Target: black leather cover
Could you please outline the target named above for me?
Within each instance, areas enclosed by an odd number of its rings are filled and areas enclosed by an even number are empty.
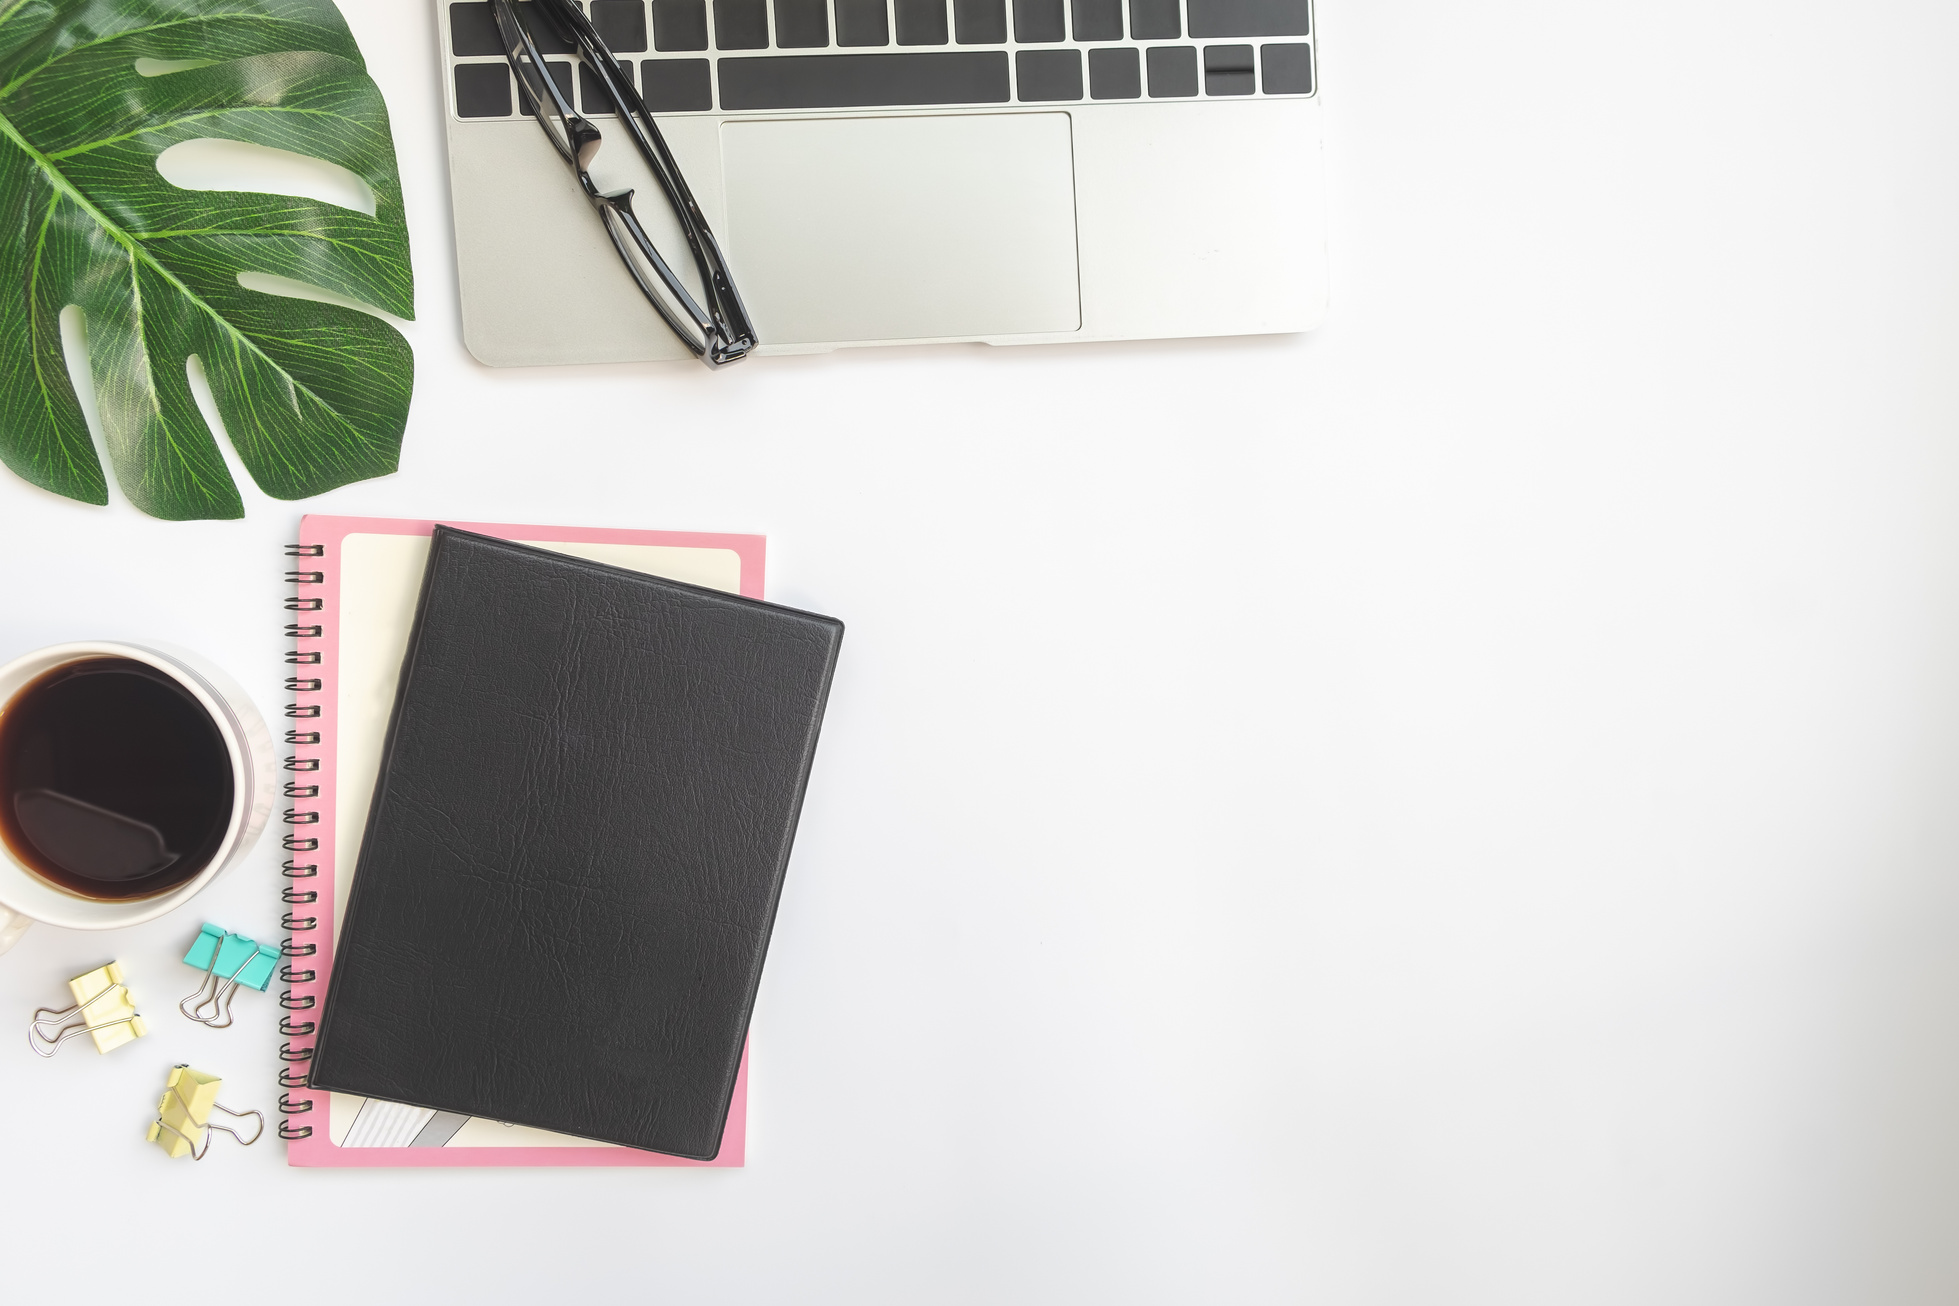
[[[839,621],[438,526],[320,1027],[313,1086],[537,1127],[700,1160],[717,1155],[840,641]]]

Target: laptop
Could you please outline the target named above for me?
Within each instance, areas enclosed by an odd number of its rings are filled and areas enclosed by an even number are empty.
[[[1317,64],[1310,0],[584,0],[588,18],[634,78],[719,241],[766,355],[924,342],[1054,343],[1306,331],[1321,320],[1326,292]],[[491,367],[689,358],[624,272],[599,220],[521,101],[487,0],[437,0],[464,336],[471,354]],[[568,45],[524,3],[518,6],[557,80],[606,137],[591,173],[603,189],[636,189],[638,213],[675,268],[692,268],[658,187]]]

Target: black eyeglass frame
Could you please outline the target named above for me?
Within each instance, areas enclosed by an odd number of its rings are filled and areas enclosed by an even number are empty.
[[[570,41],[662,188],[691,251],[709,307],[705,311],[651,241],[632,208],[633,190],[602,194],[587,171],[603,140],[598,128],[576,110],[549,71],[511,0],[490,0],[511,69],[530,100],[529,111],[570,170],[598,214],[617,253],[649,303],[683,344],[710,367],[722,367],[746,357],[758,341],[716,240],[638,91],[584,14],[569,0],[530,0]],[[639,259],[651,268],[674,303],[661,296]]]

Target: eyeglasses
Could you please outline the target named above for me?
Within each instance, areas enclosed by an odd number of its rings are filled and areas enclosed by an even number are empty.
[[[566,93],[551,76],[511,0],[492,0],[492,9],[512,69],[528,98],[527,108],[570,169],[600,217],[613,246],[646,299],[684,345],[712,368],[739,361],[755,347],[757,339],[714,237],[634,84],[579,8],[568,0],[532,0],[532,13],[539,13],[569,36],[590,75],[588,90],[595,82],[661,186],[693,256],[708,306],[705,310],[654,245],[632,209],[632,190],[603,195],[588,172],[603,142],[599,130],[573,108]]]

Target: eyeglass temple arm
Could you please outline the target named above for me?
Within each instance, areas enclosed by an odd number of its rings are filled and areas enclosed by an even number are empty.
[[[643,229],[630,205],[631,191],[604,198],[600,207],[607,231],[631,274],[640,285],[645,297],[679,337],[699,356],[706,356],[720,336],[719,327],[699,305],[659,252]],[[627,238],[653,268],[671,294],[687,312],[702,341],[697,345],[674,312],[647,281],[625,244]]]

